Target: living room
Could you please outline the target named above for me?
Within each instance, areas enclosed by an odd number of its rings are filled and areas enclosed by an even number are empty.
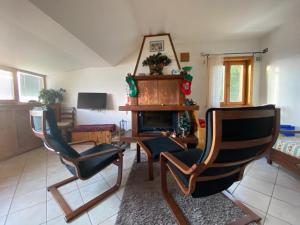
[[[298,224],[300,208],[300,125],[298,95],[299,84],[300,46],[299,2],[295,0],[269,0],[245,2],[237,0],[215,1],[114,1],[2,0],[0,10],[0,172],[0,224],[194,224]],[[71,146],[69,142],[82,142]],[[269,131],[264,137],[259,134]]]

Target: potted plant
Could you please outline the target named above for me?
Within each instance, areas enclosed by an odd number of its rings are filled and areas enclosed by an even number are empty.
[[[40,92],[39,97],[39,101],[44,104],[47,105],[51,105],[57,103],[61,103],[63,102],[64,94],[67,91],[61,88],[59,90],[49,89],[42,89]]]
[[[59,90],[49,89],[42,89],[40,92],[39,96],[39,100],[41,103],[50,107],[54,110],[56,118],[57,121],[61,121],[61,103],[63,102],[64,94],[67,91],[64,89],[60,88]]]
[[[143,66],[149,66],[150,71],[150,75],[162,75],[163,68],[171,63],[171,59],[166,55],[162,54],[159,52],[159,53],[148,56],[142,63]]]

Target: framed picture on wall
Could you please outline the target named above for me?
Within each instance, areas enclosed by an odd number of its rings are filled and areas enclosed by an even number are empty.
[[[150,52],[159,52],[164,51],[164,42],[163,40],[159,40],[157,41],[150,41]]]

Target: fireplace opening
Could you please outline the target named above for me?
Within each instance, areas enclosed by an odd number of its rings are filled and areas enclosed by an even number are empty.
[[[146,132],[152,132],[169,131],[173,131],[177,130],[177,115],[178,113],[174,111],[146,111],[144,112],[139,112],[138,117],[138,131],[139,133]]]

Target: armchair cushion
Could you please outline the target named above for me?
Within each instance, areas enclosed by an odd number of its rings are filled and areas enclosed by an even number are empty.
[[[233,174],[233,175],[223,178],[217,180],[205,181],[200,181],[196,182],[196,186],[194,192],[192,193],[192,197],[194,198],[203,197],[218,193],[230,187],[234,181],[238,179],[238,174]],[[196,163],[199,158],[203,154],[203,150],[199,149],[188,149],[190,150],[180,152],[170,153],[188,166],[190,167],[195,163]],[[189,187],[189,182],[190,176],[183,173],[174,165],[170,162],[168,162],[169,165],[171,170],[178,176],[185,186],[185,187]],[[213,170],[206,174],[207,175],[215,175],[219,173],[219,169],[211,169]],[[221,168],[227,170],[233,169],[235,168]],[[205,175],[205,173],[202,174]]]
[[[78,164],[79,169],[81,177],[85,179],[90,177],[97,173],[109,165],[118,158],[118,154],[116,153],[112,153],[110,154],[106,154],[102,156],[96,157],[92,159],[81,161]],[[114,148],[113,145],[109,144],[101,144],[96,146],[81,153],[80,152],[80,156],[86,156],[95,153],[107,150]],[[67,167],[71,173],[75,175],[75,171],[74,167],[67,165]]]
[[[151,151],[153,160],[154,159],[158,159],[161,152],[175,152],[182,151],[183,149],[182,147],[175,142],[170,139],[171,138],[165,137],[157,137],[157,138],[146,140],[143,141],[144,145]]]
[[[189,150],[178,152],[170,153],[185,164],[189,167],[196,163],[199,158],[203,154],[203,150],[199,149],[189,149]],[[188,187],[189,183],[189,178],[190,176],[183,173],[173,164],[170,162],[168,162],[168,164],[171,168],[171,169],[181,180],[186,187]]]

